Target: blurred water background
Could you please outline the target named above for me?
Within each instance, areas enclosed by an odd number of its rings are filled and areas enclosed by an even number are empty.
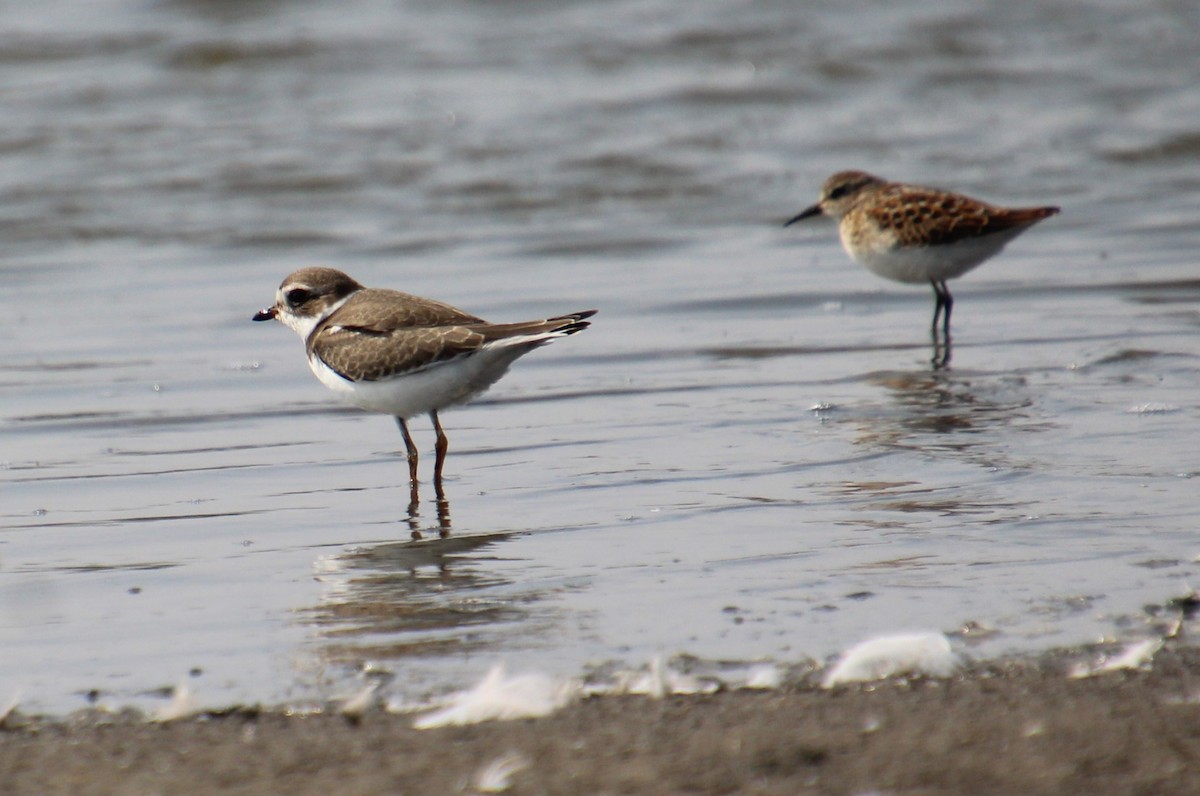
[[[744,0],[570,2],[437,0],[46,0],[4,4],[0,33],[0,429],[0,686],[30,711],[147,703],[183,679],[205,704],[305,702],[348,692],[364,666],[396,673],[391,692],[412,699],[465,684],[493,664],[571,674],[683,652],[709,662],[819,660],[864,637],[895,629],[980,627],[980,640],[955,642],[974,657],[1023,652],[1146,633],[1146,611],[1196,584],[1199,379],[1200,5],[1179,0],[929,2]],[[451,536],[438,540],[432,508],[408,519],[402,443],[390,419],[341,408],[308,371],[299,340],[283,327],[249,322],[288,272],[312,263],[340,267],[363,282],[438,298],[497,321],[599,307],[592,329],[526,357],[479,403],[446,414]],[[944,371],[930,369],[931,291],[884,282],[847,260],[828,221],[782,229],[831,172],[848,167],[945,187],[1004,204],[1059,204],[1065,209],[956,284],[954,360]],[[412,423],[422,450],[433,450],[427,421]]]

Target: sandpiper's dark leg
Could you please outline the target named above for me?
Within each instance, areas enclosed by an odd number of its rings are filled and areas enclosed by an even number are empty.
[[[931,282],[935,295],[935,312],[933,318],[932,328],[937,331],[939,316],[942,316],[943,322],[942,328],[945,333],[949,334],[951,312],[953,305],[953,298],[944,280]]]
[[[931,328],[934,349],[933,364],[935,370],[944,368],[948,366],[951,354],[950,319],[953,302],[953,298],[944,280],[930,282],[935,294],[935,311]],[[943,321],[939,331],[939,315]]]
[[[418,480],[418,451],[414,443],[404,418],[397,416],[395,419],[404,439],[406,446],[410,480],[410,507],[414,507],[419,503]]]
[[[444,494],[442,483],[443,468],[448,450],[448,440],[440,423],[436,410],[431,410],[430,415],[436,434],[434,482],[436,491],[439,499],[444,499]]]
[[[950,327],[951,313],[954,301],[946,283],[942,282],[941,284],[944,295],[944,318],[943,329],[947,343],[949,346]]]

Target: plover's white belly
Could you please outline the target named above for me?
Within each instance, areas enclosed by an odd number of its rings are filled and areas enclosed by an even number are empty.
[[[922,284],[956,278],[971,270],[1000,251],[1016,234],[999,233],[983,237],[964,240],[953,243],[930,246],[908,246],[876,251],[846,248],[851,257],[879,276],[903,283]]]
[[[532,347],[526,346],[487,347],[472,354],[439,363],[389,379],[373,381],[350,381],[332,370],[317,357],[310,357],[310,367],[320,381],[346,401],[368,411],[384,413],[404,418],[408,418],[464,402],[483,392],[502,376],[514,360]]]

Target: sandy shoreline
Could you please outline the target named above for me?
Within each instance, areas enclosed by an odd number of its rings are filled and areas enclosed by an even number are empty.
[[[333,712],[294,717],[283,711],[245,709],[154,725],[134,714],[79,713],[59,720],[10,715],[0,735],[0,794],[383,794],[476,793],[479,773],[498,758],[519,761],[507,792],[517,794],[798,794],[1131,794],[1200,794],[1200,650],[1173,642],[1157,654],[1150,671],[1119,671],[1080,680],[1067,677],[1068,661],[1086,658],[1084,651],[1027,661],[977,665],[948,680],[894,681],[828,690],[796,683],[771,691],[733,691],[658,699],[634,696],[587,698],[549,717],[429,730],[412,729],[413,716],[372,711],[355,722]]]

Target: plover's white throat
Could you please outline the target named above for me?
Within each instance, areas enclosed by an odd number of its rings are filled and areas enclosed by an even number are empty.
[[[503,375],[514,360],[543,344],[588,328],[592,310],[527,322],[493,324],[440,302],[392,290],[366,288],[342,272],[327,268],[304,268],[288,276],[279,287],[274,305],[253,315],[253,321],[280,320],[304,339],[310,366],[319,380],[346,400],[366,410],[394,415],[405,442],[408,457],[412,505],[418,502],[417,479],[418,454],[406,423],[414,415],[429,413],[437,435],[434,481],[438,496],[443,499],[442,474],[448,442],[437,415],[440,409],[464,402],[486,390]]]
[[[830,176],[822,186],[819,201],[786,222],[785,226],[822,213],[839,221],[840,238],[847,253],[877,275],[903,283],[930,284],[935,294],[934,332],[942,315],[944,332],[948,338],[953,300],[945,281],[961,276],[999,252],[1005,245],[1034,224],[1059,212],[1057,207],[1004,208],[943,190],[887,181],[860,171],[843,171]]]

